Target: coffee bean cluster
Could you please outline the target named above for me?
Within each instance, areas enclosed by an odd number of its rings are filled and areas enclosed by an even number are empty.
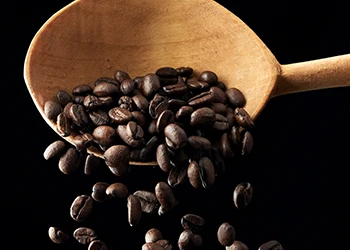
[[[137,226],[141,219],[143,213],[162,215],[178,205],[179,199],[174,195],[173,188],[180,184],[187,182],[194,188],[208,188],[214,184],[217,177],[225,172],[227,159],[248,155],[254,146],[252,132],[254,122],[244,108],[246,101],[241,91],[235,87],[227,88],[213,71],[204,71],[196,74],[191,67],[162,67],[152,73],[132,78],[126,71],[116,70],[113,77],[100,77],[90,84],[77,84],[69,93],[61,89],[54,99],[46,101],[44,107],[45,116],[56,124],[56,130],[61,137],[71,137],[74,144],[69,146],[60,139],[50,144],[44,151],[45,160],[57,158],[59,170],[66,175],[72,174],[79,166],[83,165],[85,174],[90,175],[101,166],[106,166],[115,176],[123,176],[132,170],[130,162],[156,162],[160,169],[167,174],[167,180],[159,180],[153,190],[139,190],[130,194],[127,186],[120,182],[111,183],[99,182],[94,184],[90,195],[82,194],[75,198],[70,208],[70,217],[77,222],[85,221],[89,217],[95,202],[103,202],[112,198],[125,199],[128,210],[127,218],[130,226]],[[201,230],[205,224],[204,219],[194,214],[185,214],[180,221],[184,231],[179,235],[177,246],[180,250],[190,250],[202,246]],[[249,248],[243,243],[235,239],[235,228],[225,221],[218,229],[217,236],[218,242],[228,250],[245,250]],[[88,245],[89,250],[107,250],[107,246],[99,239],[93,229],[80,227],[72,234],[79,243]],[[173,244],[164,238],[158,229],[152,228],[146,234],[142,250],[172,250]],[[250,203],[253,193],[251,184],[243,181],[233,190],[233,203],[239,209],[243,209]],[[68,240],[68,235],[56,227],[50,227],[49,236],[53,242],[60,244]],[[277,241],[271,241],[262,245],[259,250],[272,250],[283,249]],[[94,148],[100,150],[102,157],[89,153],[88,148]]]

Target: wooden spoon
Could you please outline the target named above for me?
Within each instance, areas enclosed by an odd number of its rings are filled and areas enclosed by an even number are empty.
[[[75,85],[83,83],[92,84],[99,76],[112,76],[117,69],[124,70],[134,77],[155,71],[158,67],[169,66],[173,67],[190,66],[198,72],[206,70],[214,71],[228,87],[236,87],[242,91],[247,101],[245,108],[255,120],[271,97],[290,93],[336,87],[350,86],[350,54],[285,65],[280,65],[272,53],[253,31],[235,15],[214,1],[208,0],[76,0],[53,15],[40,29],[32,40],[25,59],[24,76],[26,84],[36,106],[46,122],[56,131],[55,124],[46,117],[43,111],[44,101],[55,100],[57,92],[62,89],[70,93]],[[102,157],[103,152],[91,146],[89,152]],[[157,162],[129,162],[134,165],[157,165]],[[73,144],[71,137],[65,137],[66,140]]]

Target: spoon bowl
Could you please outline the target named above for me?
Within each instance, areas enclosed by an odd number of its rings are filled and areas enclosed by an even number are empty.
[[[195,74],[205,70],[210,70],[216,73],[221,81],[229,87],[237,87],[246,96],[246,109],[253,119],[257,118],[271,97],[289,93],[350,85],[350,55],[343,55],[312,61],[281,65],[259,37],[238,17],[216,2],[211,0],[156,0],[152,1],[142,0],[76,0],[53,15],[39,30],[32,40],[25,59],[24,78],[30,94],[36,106],[46,122],[56,131],[54,123],[45,116],[43,107],[46,100],[54,100],[58,91],[64,90],[70,93],[77,84],[92,84],[97,78],[105,76],[112,77],[116,69],[127,71],[132,78],[154,71],[158,68],[165,66],[177,67],[188,66],[195,70]],[[102,157],[102,151],[90,146],[89,152]],[[156,162],[130,162],[135,165],[156,165]],[[63,138],[73,144],[71,136]]]

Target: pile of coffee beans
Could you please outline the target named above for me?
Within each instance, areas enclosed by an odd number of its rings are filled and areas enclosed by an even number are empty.
[[[214,72],[208,70],[197,73],[190,67],[161,67],[154,72],[132,78],[127,72],[117,69],[112,77],[99,77],[92,84],[86,83],[78,84],[69,92],[60,90],[53,99],[45,101],[44,112],[48,119],[52,120],[59,135],[63,137],[70,137],[74,145],[69,145],[61,139],[50,144],[44,151],[44,159],[58,159],[59,170],[69,176],[83,164],[85,175],[92,175],[96,169],[105,166],[116,176],[126,176],[134,166],[129,162],[154,162],[167,176],[167,180],[159,180],[153,190],[139,190],[130,194],[127,185],[120,182],[111,183],[97,182],[93,185],[91,195],[83,194],[75,198],[70,209],[70,217],[80,223],[89,217],[95,202],[103,202],[112,198],[125,199],[128,210],[128,222],[133,228],[139,224],[143,213],[163,215],[179,204],[179,198],[174,195],[173,188],[186,182],[196,189],[207,189],[214,185],[217,177],[225,173],[226,167],[225,160],[249,155],[253,147],[252,130],[254,126],[253,120],[244,108],[246,101],[242,92],[235,87],[227,88]],[[183,229],[176,246],[181,250],[194,249],[202,246],[203,240],[200,234],[201,229],[205,224],[204,219],[194,214],[185,214],[180,221]],[[236,240],[234,227],[227,222],[223,222],[217,232],[218,242],[229,250],[244,250],[248,248],[244,243]],[[162,238],[162,233],[155,227],[146,232],[143,250],[172,250],[174,243]],[[103,250],[108,248],[97,236],[93,229],[80,227],[72,234],[79,243],[88,245],[89,250]],[[233,192],[233,203],[239,210],[248,206],[252,198],[253,190],[249,182],[241,182]],[[69,236],[57,227],[50,227],[49,235],[53,242],[60,244],[66,242]],[[262,245],[259,250],[272,250],[284,249],[277,241],[271,241]],[[91,148],[98,149],[101,153],[97,155],[93,154]]]

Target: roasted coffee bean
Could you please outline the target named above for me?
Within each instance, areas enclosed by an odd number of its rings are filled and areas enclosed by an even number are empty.
[[[136,123],[142,127],[145,127],[147,124],[148,120],[146,115],[140,111],[132,111],[131,114],[132,112],[133,119]]]
[[[119,86],[118,86],[115,84],[107,82],[102,82],[94,86],[92,94],[98,97],[104,97],[108,96],[112,97],[119,96],[120,94]]]
[[[210,88],[209,91],[213,97],[213,102],[221,103],[226,104],[227,102],[227,98],[225,92],[220,89],[220,88],[214,86]]]
[[[141,150],[141,148],[131,148],[130,151],[130,161],[135,161],[133,162],[137,161],[137,162],[141,161],[140,157],[139,157]]]
[[[158,182],[155,188],[155,194],[161,206],[158,211],[158,214],[161,215],[166,212],[170,210],[174,207],[179,203],[179,201],[174,195],[171,187],[166,183],[161,181],[162,182]]]
[[[261,245],[258,250],[282,250],[284,249],[281,244],[277,241],[276,240],[272,240],[270,241],[269,241]]]
[[[215,117],[215,121],[212,127],[214,129],[220,131],[225,131],[229,129],[229,125],[228,121],[226,117],[220,114],[216,114]]]
[[[135,87],[135,83],[132,79],[128,78],[130,79],[125,79],[121,82],[120,87],[121,92],[125,95],[129,95],[134,91]]]
[[[132,97],[125,95],[121,96],[118,100],[118,105],[119,107],[127,110],[131,112],[135,109],[135,105],[132,99]]]
[[[235,125],[231,127],[230,136],[232,140],[233,144],[240,147],[242,142],[241,139],[241,134],[239,128],[240,127]]]
[[[225,117],[227,118],[229,125],[229,127],[231,127],[235,125],[237,125],[236,122],[235,118],[234,111],[232,108],[228,107],[227,108],[227,112]]]
[[[250,204],[252,197],[253,193],[253,189],[252,185],[248,182],[241,182],[243,183],[239,183],[235,188],[233,194],[233,200],[235,205],[238,209],[242,209],[246,207]]]
[[[122,70],[119,69],[115,71],[114,74],[114,79],[120,83],[121,83],[126,79],[131,79],[130,75],[126,72]]]
[[[193,72],[193,68],[189,67],[179,67],[177,68],[176,69],[177,73],[178,71],[178,75],[182,77],[186,77],[186,78],[191,76]]]
[[[216,114],[220,114],[221,115],[226,116],[228,108],[227,107],[225,104],[219,102],[215,102],[211,104],[210,107]]]
[[[144,137],[144,133],[142,127],[137,124],[136,122],[132,121],[130,121],[126,126],[126,132],[128,135],[136,140],[142,139]]]
[[[111,119],[114,123],[118,125],[123,124],[127,124],[133,117],[130,111],[126,109],[119,107],[114,107],[108,111],[108,114]]]
[[[58,102],[50,100],[49,100],[44,103],[44,113],[47,118],[56,122],[57,116],[62,112],[62,108],[61,106]]]
[[[175,118],[179,121],[185,122],[189,122],[191,115],[192,114],[194,110],[193,107],[189,106],[185,105],[187,106],[182,106],[176,113]]]
[[[92,154],[89,154],[86,156],[84,168],[84,173],[87,175],[91,175],[96,169],[100,167],[102,159],[101,158],[96,156]]]
[[[63,108],[63,112],[70,118],[70,115],[69,110],[72,104],[73,105],[74,104],[73,101],[72,102],[68,102]]]
[[[56,95],[56,96],[58,103],[62,106],[60,107],[65,107],[68,103],[73,101],[72,96],[67,92],[63,90],[59,90]]]
[[[92,135],[88,133],[84,133],[84,134],[77,135],[72,138],[72,142],[73,142],[75,146],[78,151],[81,151],[88,148],[89,147],[93,145],[94,139]]]
[[[198,247],[202,246],[203,240],[201,236],[202,235],[197,234],[193,234],[192,240],[193,246],[197,248]]]
[[[70,208],[70,215],[74,221],[81,222],[87,219],[92,210],[93,206],[93,201],[91,197],[87,195],[78,195],[74,200]]]
[[[198,128],[203,127],[210,127],[214,124],[216,119],[216,115],[214,111],[212,109],[205,107],[195,110],[191,115],[190,119],[190,123],[193,128],[194,127]]]
[[[83,127],[87,125],[89,122],[89,118],[87,114],[83,105],[74,103],[74,104],[71,105],[69,109],[69,116],[72,120],[74,124],[75,124],[79,127]]]
[[[137,107],[141,112],[145,113],[149,112],[149,102],[146,97],[145,97],[141,94],[137,94],[132,97],[133,101]]]
[[[145,143],[145,142],[144,138],[138,138],[139,136],[135,134],[138,133],[143,133],[142,127],[138,126],[134,121],[133,124],[136,124],[137,128],[136,128],[135,127],[135,131],[130,131],[130,127],[128,133],[128,129],[127,125],[119,125],[117,128],[117,133],[122,140],[128,145],[134,148],[138,148],[142,147]],[[138,131],[136,131],[136,129],[140,130]],[[128,125],[130,123],[129,121]],[[131,134],[134,133],[134,135]]]
[[[141,90],[143,94],[146,98],[151,98],[160,88],[161,87],[159,78],[156,74],[150,73],[148,73],[143,77],[141,85]]]
[[[61,244],[66,243],[69,238],[69,236],[64,232],[58,228],[56,227],[50,227],[48,231],[48,234],[50,238],[54,243]]]
[[[228,250],[249,250],[249,247],[248,249],[247,245],[240,241],[236,240],[235,240],[232,245],[228,246],[227,245],[225,249]]]
[[[140,152],[139,157],[142,161],[146,161],[155,160],[156,152],[157,148],[162,141],[162,139],[157,135],[153,135],[148,141],[145,146]]]
[[[173,248],[173,247],[170,241],[166,239],[161,239],[155,242],[155,243],[160,245],[166,250],[172,250]]]
[[[234,113],[235,119],[239,125],[245,128],[253,128],[254,126],[254,122],[250,116],[244,108],[239,108],[239,107],[234,109]]]
[[[168,109],[169,105],[168,100],[168,98],[159,94],[156,94],[150,102],[149,105],[149,113],[152,119],[157,119],[162,112]]]
[[[187,141],[187,137],[186,133],[183,128],[173,123],[168,125],[164,128],[164,132],[166,143],[168,147],[174,150],[178,150],[182,148],[186,145]]]
[[[109,106],[113,103],[113,99],[109,96],[105,97],[99,97],[92,95],[88,95],[84,97],[83,103],[84,107],[90,110],[96,109],[103,106]]]
[[[92,229],[87,227],[78,227],[73,233],[74,238],[81,244],[88,245],[94,240],[97,238],[96,232]]]
[[[233,108],[240,107],[244,107],[246,103],[246,100],[243,94],[238,88],[232,87],[228,89],[227,89],[225,93],[227,97],[228,101]]]
[[[44,151],[43,155],[46,161],[47,160],[57,158],[59,157],[66,151],[67,147],[64,141],[60,140],[57,140],[48,145]]]
[[[85,96],[83,95],[74,95],[73,98],[73,102],[74,104],[78,104],[83,105],[84,103]]]
[[[106,150],[103,155],[106,164],[115,175],[120,176],[124,175],[129,169],[130,151],[128,147],[123,145],[113,145]]]
[[[198,75],[198,80],[207,82],[211,85],[213,85],[217,83],[218,79],[218,76],[213,72],[208,70],[206,71],[201,72],[199,76]]]
[[[159,166],[164,172],[169,172],[172,167],[171,163],[170,162],[170,158],[168,152],[167,147],[165,144],[161,144],[157,147],[156,154],[156,159]]]
[[[158,69],[157,69],[155,73],[159,78],[160,80],[161,85],[163,86],[176,83],[177,82],[178,72],[175,68],[169,67],[162,67]]]
[[[175,116],[173,112],[174,111],[168,110],[164,110],[159,116],[156,123],[156,129],[157,133],[162,134],[164,133],[164,130],[166,126],[170,124],[175,122]]]
[[[93,110],[88,113],[89,117],[91,121],[94,126],[108,125],[110,121],[110,120],[109,116],[107,112],[101,109],[96,109],[98,110]]]
[[[145,235],[145,241],[146,243],[151,242],[157,242],[159,240],[163,239],[163,237],[161,231],[156,228],[152,228],[148,230]]]
[[[92,189],[92,193],[91,195],[92,199],[93,199],[98,202],[103,202],[111,198],[112,197],[108,195],[106,191],[109,186],[109,184],[105,182],[97,182],[93,185]]]
[[[228,133],[223,133],[220,139],[219,150],[224,157],[227,158],[231,158],[233,157],[235,152],[234,149],[232,141]]]
[[[129,194],[127,198],[128,217],[128,221],[130,226],[136,226],[139,222],[141,218],[142,212],[141,204],[139,199],[135,196],[133,194]]]
[[[107,246],[106,245],[103,241],[99,240],[94,240],[92,241],[91,241],[88,247],[88,250],[108,250]]]
[[[178,242],[178,246],[179,250],[188,250],[193,248],[193,232],[189,229],[184,229],[186,230],[182,231],[179,237]]]
[[[197,107],[201,107],[211,105],[214,101],[215,99],[213,93],[210,91],[205,91],[207,92],[202,92],[195,96],[191,98],[190,98],[188,103],[190,106]]]
[[[203,188],[208,188],[214,184],[215,180],[215,171],[214,166],[211,161],[208,157],[201,157],[199,160],[198,164],[200,169],[200,177]]]
[[[152,119],[149,124],[147,130],[149,136],[152,136],[157,134],[156,125],[157,121],[156,119]]]
[[[176,150],[174,151],[168,148],[168,150],[170,158],[171,164],[178,167],[183,167],[187,168],[188,164],[190,159],[186,152],[185,153],[184,149]]]
[[[111,184],[107,187],[106,192],[107,196],[109,196],[117,198],[124,198],[128,196],[129,194],[129,192],[127,187],[125,184],[118,182],[116,182]]]
[[[235,239],[236,235],[235,228],[234,230],[233,226],[226,222],[223,222],[218,229],[217,233],[217,237],[220,244],[226,247],[232,245]]]
[[[169,172],[167,180],[168,184],[172,187],[174,187],[182,183],[184,183],[187,178],[187,167],[183,165],[177,164],[173,166],[172,167]]]
[[[108,125],[102,125],[95,128],[92,133],[92,137],[93,137],[95,142],[102,146],[109,146],[113,144],[115,142],[117,134],[116,129]]]
[[[81,96],[85,96],[92,93],[93,89],[90,85],[86,84],[80,84],[76,86],[72,89],[72,94],[75,95]]]
[[[225,92],[227,89],[227,88],[226,84],[220,81],[217,81],[217,83],[213,85],[219,88]]]
[[[242,144],[242,148],[241,153],[242,155],[246,155],[250,153],[253,147],[253,137],[250,131],[245,131],[243,135]]]
[[[57,117],[56,126],[56,130],[60,136],[65,137],[71,135],[72,129],[71,130],[72,124],[72,122],[70,118],[63,112],[61,112]]]
[[[202,91],[206,91],[208,90],[210,86],[208,82],[198,80],[198,78],[196,77],[192,76],[186,79],[186,83],[189,89],[195,93],[201,92]]]
[[[201,170],[197,162],[198,161],[192,160],[191,161],[188,166],[187,171],[187,173],[188,179],[192,187],[193,186],[194,188],[198,188],[202,187],[201,177],[200,174]]]
[[[93,86],[95,86],[99,84],[107,82],[105,83],[108,83],[113,84],[119,87],[120,83],[115,79],[111,77],[101,77],[97,78],[94,82]]]
[[[189,90],[187,86],[181,77],[178,77],[178,79],[176,83],[175,84],[171,84],[163,87],[163,91],[169,96],[171,97],[185,95]]]
[[[61,172],[67,175],[69,175],[73,173],[79,166],[81,162],[82,158],[82,156],[79,151],[74,148],[68,148],[64,154],[60,157],[58,165]]]
[[[133,195],[138,198],[141,204],[141,210],[146,213],[152,214],[156,213],[159,208],[160,205],[155,193],[149,191],[143,190],[136,190]]]
[[[183,100],[175,98],[172,98],[168,101],[169,105],[168,109],[173,111],[175,113],[183,106],[187,105],[187,102]]]
[[[149,243],[144,243],[142,246],[142,250],[165,250],[165,248],[161,245],[154,242],[147,242]]]
[[[204,219],[200,216],[195,214],[191,214],[185,214],[181,219],[181,224],[184,230],[188,229],[190,230],[194,233],[197,233],[203,230],[205,223]]]

